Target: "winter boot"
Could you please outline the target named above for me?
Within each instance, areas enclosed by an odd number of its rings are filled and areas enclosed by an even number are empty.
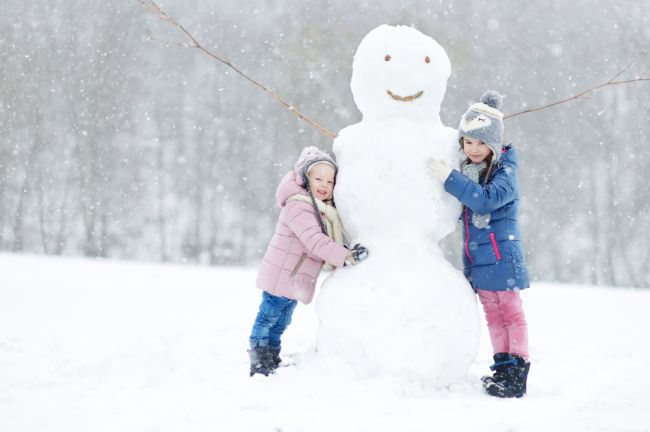
[[[502,398],[510,398],[514,397],[519,398],[523,396],[526,392],[527,378],[530,367],[530,363],[526,362],[524,358],[514,355],[511,357],[515,362],[515,364],[509,367],[506,371],[504,380],[499,382],[492,382],[485,385],[486,391],[490,395]]]
[[[255,347],[248,350],[250,361],[250,377],[257,373],[267,376],[270,374],[274,373],[274,367],[273,354],[268,347]]]
[[[483,386],[486,387],[489,383],[496,382],[500,382],[505,380],[506,374],[507,369],[512,366],[516,363],[512,357],[509,353],[497,353],[493,355],[494,364],[490,366],[490,370],[494,371],[493,376],[485,376],[481,377],[481,381],[483,382]]]
[[[280,354],[280,348],[276,348],[270,347],[269,349],[271,353],[272,361],[272,365],[273,369],[277,369],[280,365],[282,362],[282,360],[279,354]]]

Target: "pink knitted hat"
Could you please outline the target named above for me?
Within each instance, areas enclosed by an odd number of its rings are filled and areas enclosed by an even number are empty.
[[[314,146],[309,146],[303,149],[294,166],[294,170],[297,175],[299,175],[302,180],[304,185],[308,185],[308,174],[310,169],[318,163],[322,162],[324,163],[328,163],[334,167],[335,173],[338,171],[338,167],[332,157],[327,153]]]

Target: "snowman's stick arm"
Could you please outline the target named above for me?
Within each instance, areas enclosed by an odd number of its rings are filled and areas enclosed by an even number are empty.
[[[521,115],[542,110],[548,108],[574,100],[576,100],[588,94],[604,87],[625,84],[636,82],[650,81],[650,77],[645,76],[647,70],[642,73],[639,77],[625,80],[618,80],[636,61],[636,59],[614,76],[614,77],[607,81],[587,89],[579,93],[561,100],[540,106],[528,109],[512,114],[505,115],[503,119],[509,119]],[[645,54],[646,53],[642,53],[638,55]]]
[[[149,8],[155,14],[171,24],[181,30],[190,41],[190,44],[160,41],[166,44],[176,44],[184,47],[195,48],[217,61],[221,62],[232,69],[238,74],[272,97],[299,118],[304,121],[324,135],[334,139],[337,134],[321,126],[296,109],[295,107],[278,94],[244,72],[230,61],[217,55],[201,45],[195,36],[174,18],[168,14],[153,0],[138,0],[138,2]],[[159,40],[152,35],[152,38]]]

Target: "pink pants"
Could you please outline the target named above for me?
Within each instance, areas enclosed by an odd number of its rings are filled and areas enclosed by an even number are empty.
[[[490,291],[478,289],[477,291],[479,299],[482,304],[487,322],[490,337],[494,353],[508,353],[520,356],[528,361],[528,344],[527,325],[520,295],[518,291]]]

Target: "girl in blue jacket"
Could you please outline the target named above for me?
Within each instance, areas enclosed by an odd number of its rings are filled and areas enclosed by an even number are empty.
[[[430,175],[444,183],[445,190],[459,200],[463,205],[462,219],[464,227],[464,273],[483,305],[494,354],[493,375],[481,378],[488,394],[499,397],[522,397],[526,392],[526,382],[529,369],[527,327],[519,291],[529,287],[529,278],[522,245],[518,221],[519,201],[519,190],[517,178],[518,160],[515,149],[510,146],[503,147],[503,115],[501,111],[502,96],[494,91],[487,91],[481,98],[481,102],[472,104],[462,117],[459,126],[459,141],[466,158],[461,164],[460,171],[452,169],[442,162],[431,159],[427,164]]]

